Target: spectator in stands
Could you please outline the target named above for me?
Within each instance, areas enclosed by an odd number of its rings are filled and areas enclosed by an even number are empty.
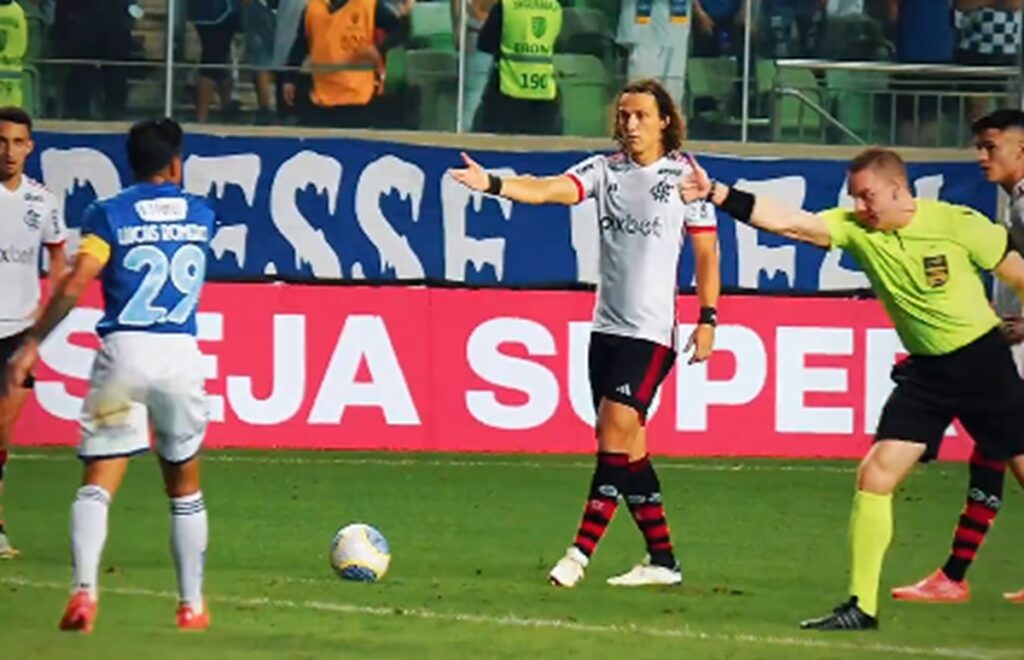
[[[255,124],[270,124],[273,118],[270,99],[270,69],[273,64],[276,19],[274,10],[277,4],[276,0],[241,0],[241,22],[245,40],[246,62],[253,67],[252,73],[258,105]]]
[[[693,55],[703,57],[717,57],[742,52],[743,40],[743,23],[746,13],[746,5],[749,0],[693,0],[694,21]]]
[[[304,11],[307,0],[280,0],[276,11],[274,48],[272,61],[274,68],[278,73],[275,86],[277,112],[280,117],[293,119],[295,114],[295,106],[285,102],[283,90],[287,82],[291,81],[292,77],[283,71],[288,64],[289,56],[294,45],[301,25]]]
[[[27,48],[28,30],[24,12],[20,5],[12,0],[0,0],[0,106],[9,106],[21,107],[23,99],[22,79],[25,53]]]
[[[466,22],[465,61],[463,100],[463,116],[472,122],[480,103],[493,65],[493,56],[489,53],[479,50],[477,46],[481,29],[497,0],[451,0],[451,16],[456,49],[460,48],[461,30],[461,7],[465,1],[468,7]]]
[[[677,104],[682,102],[685,86],[686,67],[690,35],[689,3],[684,0],[622,0],[616,37],[617,43],[628,51],[626,73],[628,80],[651,78],[659,80]]]
[[[561,135],[563,128],[554,64],[554,47],[562,26],[562,6],[555,0],[502,0],[493,6],[480,32],[477,45],[478,50],[493,55],[495,62],[480,104],[475,114],[473,128],[475,132],[518,134]]]
[[[820,56],[825,45],[826,31],[826,15],[825,11],[827,0],[761,0],[760,21],[766,54],[773,58],[812,58]]]
[[[954,58],[956,63],[964,65],[1013,66],[1017,65],[1020,48],[1021,14],[1022,0],[956,0],[958,41]],[[1005,96],[1009,91],[1006,77],[995,77],[987,78],[971,77],[968,89],[973,92],[968,101],[969,114],[968,121],[972,122],[988,112],[991,105],[999,103],[992,96],[1000,93]]]
[[[909,64],[950,64],[953,58],[954,34],[952,0],[888,0],[888,18],[895,40],[895,58],[897,62]],[[898,126],[898,143],[903,144],[936,144],[941,94],[950,90],[950,77],[916,72],[893,76],[892,82],[895,98]]]
[[[235,0],[187,0],[187,19],[194,24],[200,43],[200,65],[197,82],[197,121],[204,122],[208,121],[209,110],[216,89],[219,96],[221,109],[226,119],[236,117],[240,109],[239,104],[232,99],[232,77],[229,69],[232,40],[241,27],[241,14]]]
[[[958,40],[955,58],[957,63],[972,65],[1016,65],[1020,46],[1021,0],[956,0],[956,5],[959,15],[957,23],[958,29]]]
[[[129,70],[122,64],[132,56],[133,47],[132,32],[134,21],[132,13],[139,10],[134,0],[60,0],[55,7],[53,31],[56,56],[66,59],[88,60],[82,64],[66,67],[63,87],[64,117],[78,119],[97,118],[92,109],[93,99],[100,97],[101,117],[107,119],[122,118],[127,100],[127,77]],[[114,61],[120,64],[104,66],[101,60]]]
[[[312,124],[343,127],[368,127],[374,125],[373,100],[383,91],[384,60],[382,54],[405,38],[405,23],[393,7],[377,0],[308,0],[288,62],[288,67],[298,67],[308,57],[313,70],[311,90],[307,98],[300,99],[296,93],[297,74],[289,72],[283,91],[286,103],[292,105],[301,100],[300,112]]]

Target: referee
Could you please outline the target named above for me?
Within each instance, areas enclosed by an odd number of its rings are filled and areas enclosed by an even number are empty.
[[[1018,375],[1010,350],[999,330],[1000,321],[990,306],[978,269],[991,271],[1024,298],[1024,259],[1009,247],[1007,229],[970,208],[913,197],[903,161],[894,151],[874,148],[862,152],[848,164],[848,188],[855,201],[854,210],[834,209],[815,214],[782,206],[767,196],[756,196],[711,180],[699,166],[680,186],[685,200],[706,198],[741,222],[824,248],[841,248],[851,254],[864,270],[910,355],[892,369],[895,386],[884,407],[873,445],[860,464],[850,524],[851,562],[850,598],[829,614],[801,622],[801,628],[825,630],[877,629],[879,580],[884,556],[892,537],[892,493],[918,462],[934,459],[949,423],[958,418],[983,453],[1006,462],[1024,485],[1024,383]]]

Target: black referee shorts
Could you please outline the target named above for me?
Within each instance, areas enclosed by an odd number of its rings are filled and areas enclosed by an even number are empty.
[[[648,409],[658,388],[670,371],[676,359],[676,352],[672,348],[643,339],[624,337],[594,331],[590,337],[588,361],[590,383],[595,412],[599,409],[600,400],[604,398],[632,407],[640,414],[641,423],[645,422]]]
[[[1024,453],[1024,381],[1020,378],[1009,347],[997,328],[964,347],[942,356],[911,356],[897,363],[892,370],[892,379],[896,384],[883,409],[874,441],[893,439],[926,444],[927,450],[921,461],[926,462],[937,456],[945,431],[954,419],[958,419],[985,456],[1004,460]]]
[[[28,337],[30,331],[26,330],[17,334],[0,338],[0,398],[6,396],[7,378],[6,371],[9,360],[17,351]],[[31,373],[29,374],[22,385],[25,388],[33,388],[35,380]]]

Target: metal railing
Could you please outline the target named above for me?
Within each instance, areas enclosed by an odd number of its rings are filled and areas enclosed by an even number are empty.
[[[749,14],[742,35],[742,46],[732,51],[739,61],[733,60],[734,70],[727,83],[715,78],[716,87],[708,97],[717,105],[704,122],[697,111],[690,116],[694,126],[708,127],[741,141],[764,139],[822,142],[913,144],[924,146],[952,146],[964,143],[971,119],[993,103],[1021,107],[1021,68],[1008,66],[914,65],[873,61],[850,62],[815,59],[785,59],[774,61],[757,59]],[[51,92],[37,88],[40,76],[90,66],[124,70],[133,80],[134,99],[144,99],[144,111],[153,112],[159,107],[167,116],[190,111],[193,101],[187,88],[192,75],[182,72],[216,68],[229,69],[237,81],[249,80],[245,73],[267,69],[239,62],[217,65],[185,61],[180,10],[183,0],[167,0],[167,14],[158,16],[163,42],[161,52],[150,51],[150,60],[115,60],[50,58],[29,60],[25,63],[37,70],[28,74],[35,98]],[[406,85],[394,86],[411,110],[439,94],[437,106],[451,115],[456,132],[466,132],[472,123],[466,103],[468,70],[465,49],[419,43],[435,32],[413,33],[407,54],[421,50],[450,57],[442,69],[404,68]],[[607,108],[589,100],[602,95],[583,87],[596,87],[610,100],[621,81],[621,52],[609,64],[596,55],[588,58],[608,65],[604,74],[580,80],[581,73],[559,71],[560,95],[571,87],[575,94],[571,108],[584,104],[591,112],[607,114]],[[436,27],[437,13],[431,10],[428,30],[447,29],[462,34],[454,43],[465,45],[469,33],[466,21],[469,0],[462,0],[464,7],[454,25]],[[420,9],[440,9],[442,3],[422,2]],[[572,131],[598,122],[575,122]],[[695,61],[686,66],[688,86]],[[768,64],[774,73],[764,76],[762,65]],[[403,96],[412,88],[421,95]],[[129,101],[126,113],[136,110]],[[166,33],[161,29],[166,15]],[[581,11],[597,11],[592,6]]]
[[[919,146],[962,146],[969,137],[969,127],[972,120],[997,104],[1018,104],[1020,96],[1020,81],[1015,67],[995,66],[924,65],[870,62],[839,62],[805,59],[776,60],[772,92],[776,100],[773,106],[773,135],[778,139],[786,139],[786,134],[823,136],[826,124],[856,143],[886,141],[891,144],[911,144]],[[800,104],[801,112],[794,114],[782,104],[786,97]],[[808,108],[814,115],[802,112]]]

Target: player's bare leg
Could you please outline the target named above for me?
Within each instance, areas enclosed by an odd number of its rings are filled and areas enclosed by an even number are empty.
[[[171,516],[171,546],[178,580],[179,604],[176,615],[178,628],[182,630],[206,630],[210,624],[210,616],[203,596],[202,587],[205,555],[208,537],[208,521],[200,485],[199,458],[193,457],[184,462],[176,464],[161,459],[161,466],[167,495],[170,500]]]
[[[857,487],[850,522],[851,573],[849,600],[835,608],[831,614],[803,621],[800,626],[806,629],[829,630],[858,630],[878,628],[878,591],[883,560],[893,534],[892,507],[892,493],[912,470],[927,448],[924,444],[898,440],[884,440],[875,443],[860,464],[857,476]]]
[[[14,425],[28,396],[29,389],[20,387],[8,388],[6,394],[0,398],[0,560],[14,558],[20,553],[10,543],[4,521],[2,501],[6,464],[9,454]],[[4,388],[0,386],[0,394]]]
[[[109,506],[122,481],[129,462],[129,457],[91,459],[86,462],[83,480],[71,508],[71,537],[73,568],[73,579],[72,594],[60,623],[61,630],[91,633],[98,610],[98,582],[99,566],[107,535]]]

